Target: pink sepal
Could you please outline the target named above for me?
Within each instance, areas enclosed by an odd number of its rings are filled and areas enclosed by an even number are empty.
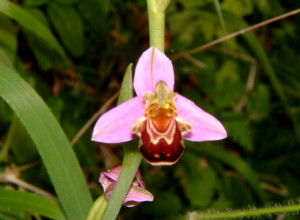
[[[133,98],[112,109],[101,116],[96,123],[93,131],[92,140],[104,143],[116,143],[125,142],[134,139],[135,137],[131,132],[131,126],[136,120],[144,115],[145,104],[141,96],[137,96]]]
[[[142,54],[137,63],[134,76],[134,87],[136,94],[143,96],[147,92],[154,92],[157,81],[163,80],[168,86],[169,90],[173,91],[174,87],[174,73],[173,66],[171,61],[165,54],[154,47],[151,47]]]
[[[185,135],[184,138],[190,141],[207,141],[218,140],[226,138],[227,134],[225,129],[221,123],[214,117],[200,108],[196,105],[190,100],[178,94],[176,97],[176,101],[178,112],[178,116],[189,122],[193,125],[192,131]]]

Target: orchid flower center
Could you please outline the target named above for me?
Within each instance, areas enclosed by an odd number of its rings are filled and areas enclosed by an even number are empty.
[[[143,98],[146,104],[144,116],[135,122],[132,127],[132,132],[140,137],[140,141],[139,148],[145,159],[152,165],[170,165],[176,163],[184,151],[184,146],[183,135],[192,130],[192,125],[183,119],[177,117],[177,109],[175,101],[176,95],[174,92],[169,90],[167,84],[163,81],[159,81],[156,85],[155,94],[151,93],[146,93]]]

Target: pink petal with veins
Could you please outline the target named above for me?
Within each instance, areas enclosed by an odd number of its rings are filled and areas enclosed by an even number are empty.
[[[218,140],[226,138],[227,134],[225,129],[221,123],[214,117],[200,108],[192,101],[180,95],[176,95],[176,101],[178,112],[178,117],[180,117],[187,121],[193,125],[192,131],[185,135],[184,138],[190,141],[207,141]]]
[[[154,199],[153,195],[148,191],[147,190],[137,186],[131,186],[129,190],[123,203],[123,205],[128,206],[126,207],[131,207],[135,206],[141,202],[149,201],[153,201]],[[116,182],[113,182],[107,189],[105,192],[105,197],[107,201],[109,200],[112,194],[113,189],[115,186]]]
[[[124,205],[128,207],[132,207],[140,203],[141,202],[150,201],[150,202],[154,200],[154,198],[152,194],[148,191],[147,190],[140,187],[135,186],[131,186],[129,191],[125,199],[124,204]]]
[[[100,175],[99,182],[100,182],[102,186],[104,191],[106,191],[110,184],[117,181],[118,178],[121,170],[122,165],[116,165],[107,172],[101,172]]]
[[[143,96],[147,92],[154,92],[157,81],[163,80],[168,86],[169,90],[173,91],[174,87],[174,73],[173,66],[171,61],[165,54],[154,47],[151,47],[143,53],[139,59],[135,69],[134,82],[134,88],[137,95]]]
[[[129,141],[137,137],[131,133],[131,126],[136,120],[144,115],[145,104],[141,96],[137,96],[119,105],[102,115],[97,121],[93,131],[92,140],[104,143],[117,143]]]

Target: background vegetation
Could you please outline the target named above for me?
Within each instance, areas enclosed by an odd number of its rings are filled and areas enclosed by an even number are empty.
[[[140,168],[149,190],[155,197],[154,202],[142,204],[134,208],[123,208],[119,215],[125,219],[172,219],[176,216],[183,216],[189,211],[226,210],[298,203],[300,192],[299,174],[300,156],[300,101],[300,61],[299,52],[300,16],[296,15],[229,40],[200,52],[177,57],[182,52],[201,46],[227,34],[300,7],[299,1],[244,0],[220,0],[225,26],[224,30],[212,0],[173,0],[166,13],[166,53],[173,61],[176,77],[175,90],[189,98],[202,108],[218,118],[224,125],[228,133],[228,138],[222,141],[197,143],[186,142],[186,151],[178,163],[170,167],[155,167],[143,162]],[[0,4],[0,64],[15,70],[32,86],[52,110],[70,141],[90,118],[119,90],[128,63],[135,63],[140,55],[149,45],[146,1],[72,0],[26,0],[10,2],[3,0]],[[38,150],[26,130],[3,99],[0,102],[0,197],[4,198],[7,188],[38,192],[42,189],[56,198],[54,188]],[[122,160],[122,145],[108,145],[91,142],[91,126],[73,147],[94,199],[103,193],[98,180],[100,171],[105,171]],[[11,203],[0,200],[0,219],[40,219],[39,215],[24,208],[11,208]],[[296,219],[296,215],[288,214],[285,219]],[[52,139],[60,138],[53,133]],[[72,153],[66,152],[66,159]],[[11,179],[6,176],[14,173]],[[32,190],[27,186],[36,186]],[[57,159],[52,157],[52,164]]]

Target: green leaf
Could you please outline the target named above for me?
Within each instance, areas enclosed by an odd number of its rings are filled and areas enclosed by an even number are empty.
[[[0,47],[0,65],[6,66],[7,67],[11,69],[14,69],[13,64],[12,66],[11,62],[8,57],[2,49]]]
[[[51,199],[46,198],[42,196],[31,193],[11,190],[5,190],[1,188],[0,189],[0,206],[2,206],[19,209],[25,211],[36,212],[43,216],[53,219],[59,220],[63,220],[66,219],[60,206],[59,207],[59,203]]]
[[[247,32],[242,35],[250,47],[257,57],[258,59],[265,69],[267,74],[270,79],[270,80],[273,85],[274,89],[279,97],[284,107],[286,112],[290,118],[293,124],[294,131],[298,141],[299,144],[300,142],[300,127],[296,117],[292,113],[290,105],[288,104],[287,97],[283,89],[282,84],[280,80],[276,74],[266,53],[263,48],[261,43],[258,39],[253,32]],[[240,29],[247,27],[248,25],[245,21],[234,15],[229,13],[225,13],[224,16],[225,20],[232,25],[233,25]]]
[[[86,220],[97,220],[101,219],[104,211],[107,205],[107,202],[104,196],[104,194],[101,195],[103,196],[101,196],[96,200],[91,208],[87,217]]]
[[[49,0],[23,0],[23,4],[26,6],[33,6],[38,7],[36,6],[41,6],[49,2]]]
[[[258,39],[253,32],[248,32],[242,35],[245,39],[266,70],[266,71],[272,82],[274,87],[278,94],[278,95],[285,104],[286,101],[286,97],[283,91],[280,81],[277,76],[276,76],[273,68],[264,49]],[[241,29],[247,27],[248,25],[245,21],[238,17],[232,14],[228,13],[224,13],[224,17],[227,22],[239,29]]]
[[[62,61],[58,64],[61,64],[65,66],[67,66],[67,58],[63,49],[52,34],[49,29],[45,27],[42,23],[24,10],[19,6],[9,1],[5,0],[1,0],[0,3],[0,13],[2,13],[10,18],[15,20],[24,28],[25,28],[35,34],[42,43],[43,41],[43,45],[47,46],[57,53]]]
[[[9,135],[12,135],[9,145],[13,154],[14,162],[15,160],[16,164],[21,165],[32,162],[33,161],[39,160],[39,155],[35,148],[34,144],[24,127],[19,120],[15,117],[14,118],[12,122],[11,127],[9,131]],[[37,172],[36,175],[38,175]]]
[[[25,211],[18,209],[10,207],[0,205],[0,219],[11,220],[30,220],[29,217],[29,213]]]
[[[58,196],[69,219],[85,219],[89,209],[92,204],[92,200],[79,164],[67,138],[54,116],[40,97],[20,76],[13,71],[0,65],[0,96],[7,102],[18,117],[28,132],[35,144],[41,156],[56,190]]]
[[[229,134],[233,141],[239,143],[241,147],[248,151],[253,151],[254,149],[253,143],[252,140],[251,129],[249,123],[246,119],[238,117],[239,118],[234,118],[230,120],[226,121],[224,121],[224,124],[227,129]]]
[[[97,41],[100,45],[107,43],[105,42],[106,38],[108,29],[107,26],[108,24],[106,19],[110,2],[109,0],[103,0],[99,1],[91,0],[84,0],[86,1],[82,1],[78,4],[78,8],[80,15],[84,18],[85,24],[85,29],[89,30],[89,34],[93,35],[94,34],[93,38],[96,38]],[[104,45],[101,46],[102,49]]]
[[[129,64],[125,72],[120,91],[120,93],[117,104],[119,105],[133,97],[133,93],[132,76],[132,64]]]
[[[46,49],[49,49],[39,41],[38,40],[35,34],[25,29],[24,32],[25,36],[27,40],[31,46],[32,50],[39,65],[42,70],[48,70],[52,65],[55,60],[55,58],[52,53]],[[35,8],[24,8],[25,11],[29,13],[33,16],[40,21],[47,27],[49,27],[49,25],[45,16],[43,12]]]
[[[257,88],[253,95],[253,98],[247,102],[247,109],[250,114],[251,119],[254,120],[259,121],[265,118],[270,115],[269,114],[271,109],[270,100],[270,94],[269,87],[268,87],[264,84],[260,83],[262,84],[258,84]]]
[[[213,197],[216,193],[217,176],[214,170],[211,166],[207,165],[208,166],[199,166],[199,164],[208,163],[203,159],[199,158],[198,155],[192,154],[186,151],[183,160],[183,164],[187,165],[179,170],[179,174],[182,179],[183,188],[185,189],[186,195],[190,202],[193,207],[205,207],[210,204],[213,199]]]
[[[222,9],[232,13],[240,17],[251,14],[253,9],[253,4],[251,0],[242,0],[238,1],[232,0],[224,0],[221,5]]]
[[[77,3],[81,1],[82,0],[53,0],[56,2],[63,4],[69,5]]]
[[[62,5],[52,2],[47,6],[47,12],[50,19],[55,29],[63,43],[71,54],[72,56],[77,57],[81,57],[84,52],[84,38],[83,23],[81,18],[78,13],[73,7],[69,6]]]
[[[12,21],[5,16],[1,14],[0,15],[0,47],[7,56],[12,64],[13,63],[14,63],[16,57],[17,47],[17,41],[16,30],[14,25]]]
[[[204,153],[216,158],[235,170],[241,174],[249,183],[254,190],[261,201],[264,204],[267,200],[266,196],[264,192],[260,186],[260,184],[256,174],[255,173],[247,163],[240,158],[231,154],[223,149],[214,147],[215,148],[203,146],[199,147],[198,144],[191,142],[187,142],[187,145],[193,149],[191,150],[197,153]]]
[[[223,30],[225,36],[227,33],[227,32],[224,20],[222,13],[222,11],[220,5],[219,0],[214,0],[214,2],[218,16]]]

